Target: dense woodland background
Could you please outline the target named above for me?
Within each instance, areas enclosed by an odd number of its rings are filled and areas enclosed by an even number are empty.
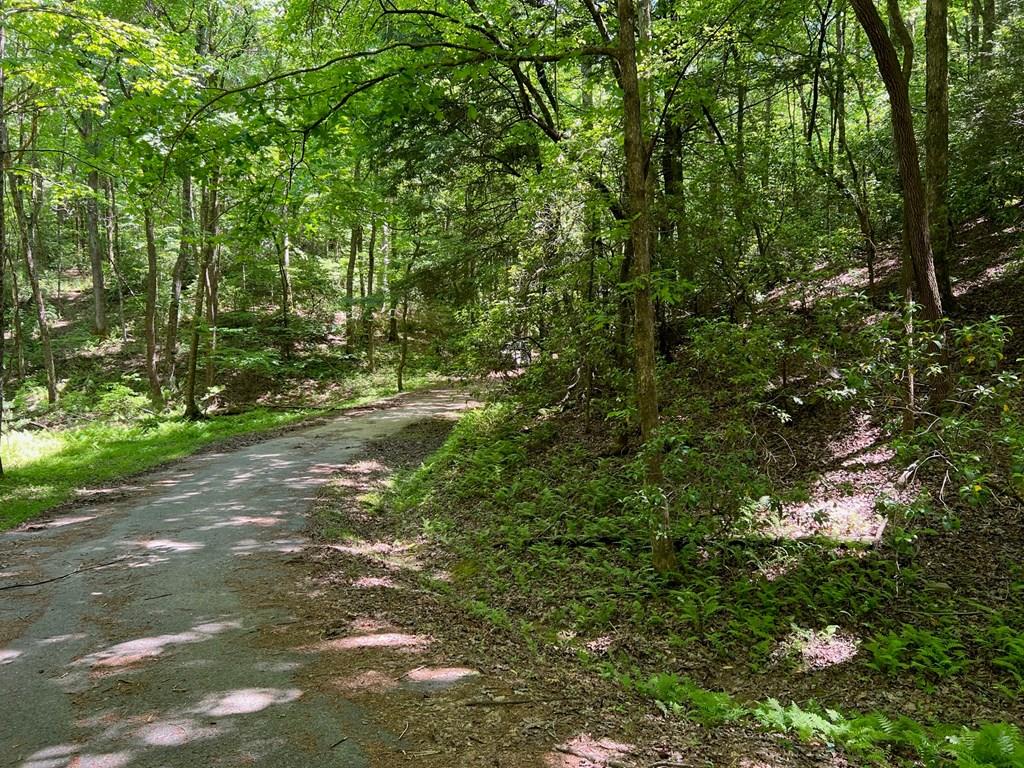
[[[0,11],[0,399],[4,404],[0,521],[11,526],[68,498],[76,488],[139,470],[222,436],[284,424],[318,409],[447,377],[491,378],[494,404],[467,418],[430,465],[399,482],[386,504],[416,532],[448,547],[476,606],[501,626],[530,628],[676,712],[719,722],[748,717],[871,755],[963,765],[1022,765],[1024,665],[1024,407],[1020,382],[1024,188],[1024,9],[1014,0],[662,1],[353,0],[232,3],[215,0],[6,0]],[[815,710],[812,700],[880,714],[869,723]],[[1006,722],[948,740],[932,724]],[[741,704],[769,694],[804,709]]]

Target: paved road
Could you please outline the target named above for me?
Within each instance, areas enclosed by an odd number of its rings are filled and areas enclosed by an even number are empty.
[[[286,564],[304,545],[305,516],[320,486],[365,444],[425,418],[453,414],[465,406],[465,396],[452,391],[408,395],[398,407],[352,413],[321,425],[236,450],[201,454],[146,477],[144,488],[125,499],[83,507],[43,526],[0,535],[0,587],[78,573],[42,586],[0,590],[0,765],[27,768],[148,768],[152,766],[270,766],[277,768],[332,766],[358,768],[368,764],[360,743],[394,740],[394,734],[372,733],[369,715],[343,697],[302,690],[302,669],[316,662],[315,653],[268,643],[268,630],[292,620],[294,579]]]

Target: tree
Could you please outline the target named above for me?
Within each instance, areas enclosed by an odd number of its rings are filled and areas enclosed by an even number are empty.
[[[661,484],[661,450],[654,443],[658,422],[655,319],[651,280],[651,247],[653,239],[650,205],[648,141],[644,128],[647,118],[644,107],[645,98],[638,72],[637,40],[645,41],[645,26],[638,19],[650,11],[631,0],[617,0],[619,31],[618,63],[621,74],[626,196],[629,214],[634,286],[636,393],[641,436],[648,452],[646,482],[653,489]],[[652,535],[653,564],[661,572],[671,571],[676,565],[667,507],[657,500],[658,511]]]
[[[882,80],[889,98],[894,148],[903,201],[905,234],[909,250],[912,281],[927,319],[935,321],[942,318],[943,312],[931,248],[927,201],[918,158],[918,144],[914,128],[908,82],[895,47],[873,0],[850,0],[856,15],[870,42]]]
[[[926,41],[926,126],[925,157],[930,238],[939,289],[943,306],[949,311],[954,304],[949,268],[952,233],[948,203],[949,154],[948,45],[948,0],[927,0],[925,33]]]

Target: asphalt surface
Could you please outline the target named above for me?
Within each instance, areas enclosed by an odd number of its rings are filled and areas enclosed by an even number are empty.
[[[466,406],[465,396],[453,391],[410,395],[395,407],[365,410],[243,448],[201,454],[146,476],[126,498],[83,506],[45,523],[0,535],[0,587],[52,579],[48,584],[0,590],[0,765],[27,768],[146,768],[161,766],[367,767],[363,744],[392,742],[398,735],[380,731],[365,711],[342,696],[304,689],[302,670],[316,662],[317,650],[276,646],[266,641],[267,631],[295,620],[296,590],[287,566],[307,544],[302,534],[319,487],[373,439],[386,436],[422,419],[453,414]]]

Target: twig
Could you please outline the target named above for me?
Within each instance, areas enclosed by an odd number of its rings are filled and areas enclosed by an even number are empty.
[[[345,742],[350,738],[346,736],[347,737],[343,737],[334,743],[329,747],[329,749],[333,749]]]
[[[420,665],[420,666],[408,671],[399,677],[398,679],[401,680],[408,678],[411,675],[419,671],[426,669],[428,667]]]
[[[144,601],[160,599],[165,597],[170,596],[175,593],[166,593],[162,594],[143,598]]]
[[[540,703],[546,703],[564,700],[560,698],[550,699],[474,699],[463,702],[465,706],[503,706],[520,705]]]
[[[407,722],[401,734],[399,735],[398,740],[400,741],[404,738],[407,733],[409,729],[409,723]]]
[[[555,751],[585,760],[589,762],[596,762],[592,756],[571,747],[561,746],[555,746]],[[597,760],[602,760],[602,763],[605,768],[628,768],[627,763],[611,758],[606,759],[602,758],[597,758]],[[677,765],[665,763],[664,766]]]
[[[0,591],[38,586],[58,581],[83,572],[100,568],[125,560],[126,555],[114,560],[89,566],[81,567],[72,571],[59,576],[35,582],[11,584],[10,585],[0,586]]]

